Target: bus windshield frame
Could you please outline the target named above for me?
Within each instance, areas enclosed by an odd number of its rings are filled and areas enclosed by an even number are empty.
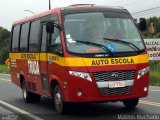
[[[84,55],[93,57],[96,56],[114,56],[109,53],[115,54],[113,55],[115,56],[132,56],[137,55],[143,53],[146,49],[143,39],[134,21],[129,13],[121,12],[95,11],[97,12],[93,11],[87,12],[89,11],[85,12],[79,12],[64,14],[63,18],[64,22],[63,23],[67,52],[70,53],[78,55]],[[107,38],[115,40],[120,40],[125,42],[125,41],[130,43],[138,48],[138,50],[127,44],[120,44],[119,42],[109,41],[111,40],[106,40]],[[105,50],[100,47],[96,46],[94,46],[91,44],[86,44],[88,41],[88,43],[99,44],[105,46],[110,50],[110,52]],[[112,36],[111,35],[112,34],[118,35],[116,37]],[[106,36],[109,32],[110,36]],[[81,42],[75,42],[77,41],[83,41]],[[101,54],[102,55],[97,55],[97,54]]]

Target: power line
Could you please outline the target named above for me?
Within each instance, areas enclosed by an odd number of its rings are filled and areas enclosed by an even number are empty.
[[[152,8],[144,10],[137,12],[131,14],[136,17],[137,17],[145,15],[150,14],[157,12],[159,12],[160,11],[160,7],[155,7],[153,8]]]
[[[133,13],[131,14],[134,15],[139,14],[150,11],[158,9],[160,9],[160,7],[155,7],[153,8],[152,8],[140,11]]]
[[[120,1],[112,2],[109,4],[113,4],[124,3],[129,0],[118,0]]]
[[[114,5],[119,4],[119,6],[128,6],[126,7],[130,6],[141,3],[145,1],[145,2],[149,0],[138,0],[140,1],[134,0],[120,0],[122,1],[113,2],[109,4],[116,4]]]
[[[137,0],[132,0],[134,1],[128,1],[125,3],[120,4],[122,5],[127,5],[135,2]]]
[[[157,7],[156,7],[144,10],[132,13],[132,17],[133,16],[137,17],[149,14],[155,13],[160,11],[160,6],[159,6]],[[137,0],[132,0],[134,1],[129,0],[131,1],[127,0],[122,0],[120,1],[115,2],[111,3],[114,4],[118,3],[116,4],[120,3],[125,6],[128,5],[129,6],[140,3],[148,0],[140,0],[142,1],[139,0],[137,3]]]
[[[137,4],[138,4],[145,1],[146,2],[148,0],[140,0],[142,1],[139,0],[137,3],[137,0],[135,0],[129,3],[123,4],[125,6],[131,6]]]
[[[159,10],[153,11],[147,13],[136,15],[133,16],[137,17],[144,16],[145,15],[152,14],[158,12],[160,12],[160,8]]]

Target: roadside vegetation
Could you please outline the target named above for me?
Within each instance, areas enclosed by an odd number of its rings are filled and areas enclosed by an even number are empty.
[[[156,86],[160,86],[160,61],[150,61],[150,85]]]
[[[1,64],[0,67],[0,73],[2,73],[6,74],[10,73],[10,69],[8,65],[4,64]]]
[[[7,30],[1,27],[0,28],[0,64],[4,64],[6,60],[9,56],[8,52],[9,54],[9,42],[10,32]]]
[[[9,57],[9,53],[8,55],[9,51],[9,42],[10,32],[6,29],[2,27],[0,27],[0,73],[9,73],[10,71],[8,65],[5,64],[6,59]]]
[[[155,86],[160,86],[160,74],[159,76],[160,72],[154,71],[152,72],[150,72],[150,85]]]
[[[147,19],[147,30],[143,32],[142,33],[143,37],[148,39],[149,38],[160,38],[160,17],[151,17]]]

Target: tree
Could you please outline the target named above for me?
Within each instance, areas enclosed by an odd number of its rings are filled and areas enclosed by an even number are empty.
[[[5,29],[2,27],[0,27],[0,64],[4,64],[6,59],[9,57],[9,42],[10,32],[6,29]]]
[[[9,48],[10,47],[7,46],[3,47],[0,51],[0,64],[4,64],[7,58],[9,58]]]
[[[151,17],[147,19],[147,30],[142,33],[145,39],[146,38],[160,38],[160,17]]]

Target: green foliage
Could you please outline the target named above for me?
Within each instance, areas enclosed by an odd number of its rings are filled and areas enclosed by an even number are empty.
[[[150,85],[156,86],[160,86],[160,76],[159,78],[160,71],[160,67],[159,67],[160,65],[160,61],[151,61],[149,62],[150,66]]]
[[[7,58],[9,58],[9,48],[10,47],[7,46],[3,47],[0,51],[0,64],[4,64]]]
[[[10,73],[10,68],[7,66],[9,65],[3,64],[1,65],[0,66],[0,73]]]
[[[151,18],[147,19],[147,30],[141,34],[145,37],[143,38],[160,38],[160,17],[149,17]],[[153,35],[150,33],[149,34],[149,29],[151,25],[151,23],[153,23],[153,27],[155,31]]]
[[[7,38],[9,38],[10,34],[10,32],[8,30],[1,27],[0,28],[0,41],[2,41],[6,39]]]
[[[142,32],[143,37],[146,38],[152,38],[152,36],[149,32],[148,34],[148,31],[144,31],[146,32]]]
[[[160,61],[151,61],[149,62],[150,66],[150,70],[153,71],[159,71],[160,73]]]
[[[156,34],[155,38],[160,38],[160,32]]]
[[[10,32],[7,30],[1,27],[0,28],[0,64],[4,64],[6,59],[10,56],[8,54],[9,52],[9,42]]]
[[[159,75],[160,73],[157,71],[151,71],[150,74],[150,85],[155,86],[160,86],[160,79]]]

